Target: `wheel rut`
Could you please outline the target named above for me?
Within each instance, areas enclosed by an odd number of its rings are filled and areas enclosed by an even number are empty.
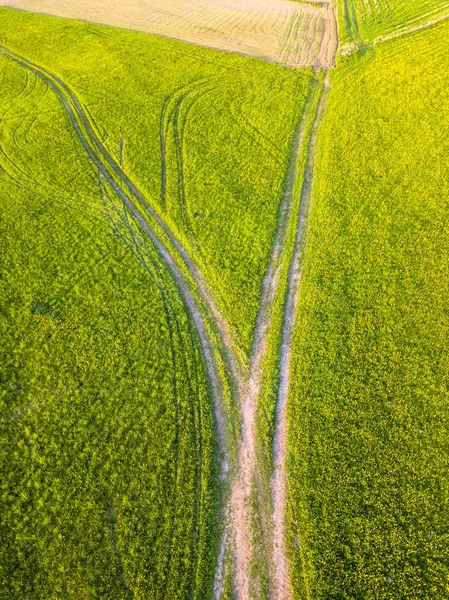
[[[311,199],[316,147],[319,128],[326,105],[330,79],[326,77],[316,111],[309,143],[296,230],[294,250],[289,269],[287,293],[282,330],[282,338],[280,354],[279,384],[276,411],[276,419],[273,443],[273,471],[270,484],[273,507],[272,523],[273,533],[271,555],[272,577],[270,599],[275,600],[289,600],[293,597],[290,577],[290,568],[286,544],[286,532],[285,515],[287,500],[287,471],[286,467],[287,451],[287,403],[289,391],[293,336],[297,315],[302,271],[301,262],[305,244],[305,227]]]
[[[224,482],[228,481],[231,459],[228,437],[228,426],[223,404],[223,387],[228,384],[222,378],[218,364],[223,359],[229,371],[235,394],[239,395],[244,368],[239,358],[234,352],[228,327],[213,301],[210,292],[196,266],[188,253],[165,223],[147,202],[142,194],[109,153],[95,132],[81,103],[76,96],[61,79],[46,69],[0,45],[0,54],[43,79],[60,100],[75,132],[81,144],[98,171],[151,241],[160,258],[164,262],[176,285],[184,304],[192,319],[200,342],[213,398],[215,419],[220,450],[219,468],[221,477]],[[154,224],[156,224],[166,237],[164,242]]]
[[[81,144],[98,171],[151,241],[159,256],[168,269],[196,329],[208,375],[214,403],[214,410],[221,456],[219,466],[222,480],[229,489],[229,500],[222,515],[224,525],[215,580],[214,597],[219,600],[223,591],[224,565],[235,543],[235,589],[238,600],[249,600],[252,596],[251,577],[253,554],[251,497],[257,470],[256,413],[262,391],[264,372],[264,362],[267,357],[272,308],[280,292],[281,269],[288,264],[288,279],[282,330],[282,342],[280,352],[280,376],[273,447],[273,471],[270,483],[273,509],[268,557],[271,600],[289,600],[292,596],[285,536],[285,512],[287,493],[286,458],[286,410],[289,385],[292,340],[299,295],[305,221],[310,201],[317,134],[326,103],[329,86],[328,76],[316,110],[310,138],[306,139],[304,115],[300,119],[294,135],[283,197],[280,206],[277,229],[266,274],[263,282],[249,370],[245,366],[235,349],[229,328],[214,302],[210,290],[189,253],[108,151],[98,136],[85,108],[75,94],[57,75],[0,45],[0,54],[40,77],[59,98]],[[223,402],[223,388],[230,383],[241,412],[241,435],[237,450],[237,471],[231,482],[229,473],[232,460],[229,444],[228,424]],[[298,215],[292,211],[299,157],[303,144],[308,144],[304,181]],[[289,226],[294,219],[297,224],[293,254],[289,263],[285,255]],[[326,57],[334,53],[333,38],[330,34],[322,49]],[[228,371],[226,382],[218,365],[224,363]],[[163,130],[171,120],[168,116],[161,123]],[[175,113],[177,120],[173,125],[178,127],[180,107]]]
[[[324,110],[322,84],[316,79],[310,92],[306,107],[297,124],[293,138],[282,198],[278,215],[278,222],[268,267],[263,281],[255,330],[248,377],[240,398],[240,407],[242,418],[242,431],[238,457],[238,473],[232,488],[231,504],[232,512],[231,516],[236,544],[236,596],[241,600],[246,600],[254,597],[254,578],[251,574],[251,568],[254,561],[251,524],[254,520],[254,508],[251,501],[260,472],[259,465],[259,450],[257,446],[256,417],[263,390],[264,368],[269,349],[268,340],[273,327],[272,318],[275,304],[285,289],[282,278],[282,272],[289,272],[286,294],[280,357],[280,370],[281,374],[273,452],[274,459],[273,474],[270,484],[273,509],[272,514],[263,514],[263,521],[270,523],[268,533],[262,532],[264,543],[268,548],[267,559],[269,575],[270,598],[278,600],[288,600],[291,596],[284,524],[286,478],[285,473],[286,446],[281,447],[278,441],[284,439],[286,424],[284,416],[288,387],[289,369],[284,368],[289,359],[286,353],[290,351],[294,315],[290,316],[291,310],[289,298],[292,293],[291,273],[296,270],[300,252],[306,201],[310,193],[312,164],[320,116]],[[297,192],[302,172],[300,158],[305,153],[307,157],[304,185],[301,194]],[[270,510],[259,506],[259,510],[265,513]],[[295,237],[294,250],[292,246],[292,232]],[[300,202],[294,201],[300,194]],[[292,210],[297,203],[298,209]]]

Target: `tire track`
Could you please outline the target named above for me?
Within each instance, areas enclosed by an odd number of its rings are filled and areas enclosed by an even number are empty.
[[[199,82],[180,88],[168,96],[165,100],[160,119],[160,136],[161,158],[161,190],[160,203],[163,210],[165,211],[167,207],[167,188],[168,170],[167,166],[168,142],[170,127],[171,124],[175,128],[173,116],[177,106],[182,103],[184,99],[200,90],[209,83],[212,78],[206,78]]]
[[[175,310],[173,306],[174,302],[169,300],[171,293],[165,280],[160,272],[161,266],[156,264],[143,237],[137,237],[130,219],[126,205],[123,205],[123,214],[110,197],[99,176],[99,185],[102,202],[113,229],[116,234],[136,257],[144,269],[149,273],[156,285],[163,303],[165,318],[169,335],[173,369],[172,381],[176,403],[175,414],[176,432],[175,439],[174,480],[178,480],[179,447],[180,427],[180,392],[176,373],[182,373],[186,379],[188,398],[199,397],[198,367],[195,349],[195,336],[190,318],[188,324],[189,335],[184,336]],[[198,540],[200,520],[202,467],[203,453],[202,449],[201,406],[197,409],[199,414],[197,420],[195,403],[190,402],[190,412],[192,420],[192,433],[194,437],[194,442],[193,446],[198,456],[195,460],[195,506],[193,512],[193,531],[190,547],[192,555],[192,564],[191,587],[194,583],[198,560],[196,541]],[[176,531],[176,508],[177,504],[176,491],[173,498],[172,517],[167,563],[164,573],[166,590],[170,580],[172,549]],[[109,206],[112,206],[119,222],[128,231],[130,236],[129,241],[124,238],[114,218],[109,211]],[[192,382],[186,350],[189,345],[193,351],[193,357],[191,364],[194,374],[195,383]],[[144,255],[143,248],[149,256],[149,261]],[[179,342],[175,344],[174,337],[175,333]],[[180,363],[184,364],[182,368],[177,368]],[[179,487],[177,483],[175,490]]]
[[[202,252],[196,243],[195,233],[188,208],[185,185],[185,131],[188,117],[192,109],[202,97],[229,83],[225,80],[217,82],[215,77],[209,77],[177,90],[166,98],[161,116],[160,123],[161,169],[161,207],[166,211],[167,203],[168,168],[167,162],[168,152],[168,141],[170,137],[170,127],[172,128],[177,170],[176,186],[177,206],[182,224],[196,250]]]
[[[309,143],[296,232],[294,251],[289,270],[288,286],[282,331],[282,339],[280,355],[280,371],[276,415],[276,421],[273,444],[273,471],[270,483],[273,506],[273,540],[271,553],[271,563],[273,568],[271,600],[290,600],[292,596],[290,577],[290,567],[287,553],[285,529],[285,512],[287,500],[287,471],[286,467],[287,451],[287,403],[289,391],[293,334],[296,321],[300,290],[300,284],[302,272],[301,263],[305,241],[305,224],[310,205],[313,180],[313,174],[318,133],[326,105],[329,88],[329,80],[327,74],[323,90],[320,97]]]
[[[161,254],[167,257],[167,261],[175,263],[176,259],[171,257],[170,251],[165,248],[164,244],[152,226],[146,219],[146,212],[163,232],[185,265],[209,309],[209,317],[215,321],[225,350],[227,361],[236,381],[240,382],[245,369],[240,358],[233,352],[231,337],[226,323],[212,300],[209,289],[194,262],[174,234],[155,211],[105,148],[92,128],[87,117],[83,106],[67,85],[52,73],[0,45],[0,54],[16,62],[26,69],[33,71],[48,83],[61,101],[69,117],[76,134],[91,159],[114,190],[118,186],[115,176],[119,179],[127,191],[123,190],[120,197],[126,196],[126,204],[132,204],[134,212],[138,213],[140,222],[145,222],[145,227],[151,230],[152,236],[158,239],[157,246],[161,248]],[[140,212],[139,204],[145,209],[145,213]],[[184,286],[186,281],[182,278]],[[137,201],[138,205],[133,204]]]
[[[223,391],[228,381],[222,379],[218,363],[219,358],[225,362],[233,379],[233,392],[238,396],[242,387],[242,373],[244,369],[232,347],[231,339],[227,325],[213,302],[207,286],[189,255],[167,226],[146,201],[143,196],[104,147],[92,127],[80,102],[64,82],[46,69],[0,45],[0,54],[38,75],[50,86],[62,103],[79,140],[92,162],[149,237],[161,259],[165,264],[195,325],[201,346],[213,399],[214,412],[219,446],[221,451],[219,458],[219,470],[224,481],[228,479],[231,458],[228,440],[228,424],[223,408]],[[169,240],[179,258],[175,259],[173,254],[147,219],[146,214],[150,215]],[[189,274],[189,279],[177,262],[180,257]],[[199,300],[195,296],[191,288],[196,288]],[[144,208],[145,212],[138,208],[139,204]]]
[[[285,178],[284,191],[279,210],[275,236],[268,267],[263,281],[251,355],[248,383],[241,397],[240,408],[242,416],[242,438],[240,443],[238,456],[239,472],[232,489],[232,519],[236,545],[237,565],[237,597],[241,600],[248,600],[251,596],[251,569],[253,549],[251,530],[251,523],[253,516],[251,505],[251,498],[258,475],[258,451],[256,441],[256,416],[262,389],[264,374],[264,363],[268,354],[268,339],[272,324],[271,320],[275,302],[280,292],[281,272],[285,265],[285,249],[289,230],[294,224],[296,217],[292,210],[296,183],[298,176],[297,163],[307,138],[307,124],[316,105],[316,90],[312,88],[306,103],[306,107],[299,119],[293,137],[289,162]],[[278,566],[269,552],[268,560],[271,580],[275,580]],[[263,521],[270,522],[270,515],[263,514]]]

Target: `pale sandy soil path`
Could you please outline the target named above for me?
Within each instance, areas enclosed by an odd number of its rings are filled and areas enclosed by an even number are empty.
[[[279,282],[289,223],[295,216],[291,211],[297,176],[297,166],[305,134],[304,127],[308,108],[307,106],[295,130],[282,202],[280,206],[277,229],[267,271],[263,281],[247,386],[241,388],[242,437],[238,457],[239,472],[232,488],[231,500],[233,529],[235,534],[237,579],[236,584],[237,597],[241,600],[251,599],[251,570],[253,547],[251,527],[252,516],[251,496],[257,472],[256,415],[262,390],[264,362],[267,356],[272,310],[279,291]],[[296,306],[291,306],[292,270],[296,269],[301,245],[305,206],[310,189],[312,164],[316,135],[324,104],[320,101],[315,118],[312,136],[308,150],[306,178],[302,195],[295,250],[290,269],[289,286],[282,341],[280,389],[278,399],[278,410],[274,446],[274,469],[271,484],[273,507],[272,525],[273,549],[270,553],[269,562],[271,597],[277,600],[287,600],[291,597],[290,574],[285,545],[285,526],[284,521],[286,490],[286,476],[285,465],[286,453],[285,438],[286,420],[285,411],[288,388],[291,337]],[[312,103],[313,92],[307,103]]]
[[[299,120],[294,134],[282,200],[280,205],[277,228],[267,271],[263,280],[250,363],[250,368],[247,384],[242,386],[240,404],[242,420],[242,437],[239,449],[238,475],[233,485],[231,499],[233,529],[235,533],[236,552],[237,598],[246,600],[251,597],[251,579],[250,575],[253,551],[251,524],[253,516],[250,502],[257,470],[256,419],[258,404],[262,390],[264,362],[268,351],[268,336],[270,331],[272,311],[278,292],[284,249],[291,213],[296,175],[298,155],[304,141],[305,131],[304,131],[306,109]]]
[[[243,426],[241,447],[239,457],[240,474],[234,489],[234,501],[240,503],[234,517],[234,529],[238,531],[237,548],[240,598],[249,598],[249,579],[243,575],[249,572],[252,559],[251,520],[250,499],[255,481],[257,464],[256,433],[256,413],[262,389],[263,375],[263,365],[268,352],[267,340],[270,329],[273,305],[277,295],[283,253],[292,206],[297,157],[304,138],[304,115],[302,115],[297,125],[292,144],[290,163],[287,172],[284,192],[279,211],[278,225],[267,271],[263,281],[250,364],[249,382],[242,403],[242,420]]]
[[[280,380],[276,412],[276,423],[273,447],[273,460],[274,466],[271,481],[271,486],[273,506],[273,541],[271,562],[274,567],[271,600],[289,600],[292,596],[289,564],[286,545],[286,533],[285,516],[287,497],[287,472],[286,468],[287,450],[287,403],[290,385],[290,377],[293,335],[296,320],[299,297],[301,276],[301,258],[303,253],[305,224],[310,202],[316,146],[319,128],[326,104],[329,84],[327,76],[319,103],[310,140],[299,213],[294,252],[290,267],[288,283],[287,299],[284,317],[280,363]]]
[[[311,65],[317,65],[327,68],[330,54],[321,52],[323,36],[327,36],[330,29],[327,24],[329,20],[327,4],[318,5],[285,0],[106,0],[17,0],[8,2],[0,1],[6,5],[29,11],[78,19],[157,34],[213,48],[235,52],[295,67]]]

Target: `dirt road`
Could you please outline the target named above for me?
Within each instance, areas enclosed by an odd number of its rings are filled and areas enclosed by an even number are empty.
[[[319,101],[310,139],[297,226],[294,252],[290,266],[287,296],[282,334],[282,341],[280,361],[280,380],[278,392],[276,415],[276,423],[273,446],[273,472],[271,480],[271,487],[273,507],[273,542],[271,562],[273,567],[272,593],[271,600],[289,600],[292,596],[290,577],[290,568],[287,555],[286,542],[285,514],[287,499],[287,472],[286,468],[287,452],[287,402],[289,393],[293,335],[296,321],[301,279],[301,261],[305,239],[305,225],[311,197],[314,164],[318,131],[322,116],[326,105],[328,89],[327,77]]]

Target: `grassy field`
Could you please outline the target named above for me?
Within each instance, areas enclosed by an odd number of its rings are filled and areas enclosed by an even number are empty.
[[[449,234],[449,103],[447,96],[449,5],[441,0],[341,0],[335,13],[334,2],[240,1],[107,2],[76,0],[20,0],[21,10],[0,7],[0,418],[0,598],[120,598],[246,600],[449,600],[448,352]],[[213,47],[216,37],[225,39],[231,53],[117,27],[166,33]],[[29,10],[109,22],[113,27],[25,11]],[[335,62],[337,18],[342,49]]]
[[[4,319],[5,350],[4,381],[10,381],[16,364],[19,383],[6,384],[8,399],[3,411],[5,420],[16,426],[4,436],[5,448],[20,444],[21,451],[10,460],[5,452],[5,528],[11,523],[2,576],[6,588],[22,595],[34,587],[43,598],[47,588],[61,594],[93,596],[209,597],[218,549],[217,509],[224,490],[218,490],[213,414],[200,345],[176,285],[119,188],[128,187],[118,169],[138,185],[153,212],[163,218],[198,263],[231,326],[233,351],[249,360],[262,280],[269,262],[280,202],[285,197],[293,135],[310,94],[312,71],[292,71],[239,56],[223,54],[141,34],[2,9],[2,55],[2,207],[8,251],[5,267],[5,302],[18,291],[17,308]],[[32,268],[16,277],[22,248],[32,247]],[[36,439],[38,458],[26,454],[29,430]],[[18,214],[36,213],[38,235]],[[227,404],[229,431],[238,434],[232,406]],[[81,540],[75,524],[93,522]],[[27,330],[30,321],[36,322],[36,340]],[[52,538],[60,540],[52,544],[43,562],[42,554]],[[27,520],[21,525],[16,518],[26,510]],[[147,459],[149,468],[136,471]],[[21,348],[15,359],[14,342]],[[59,563],[65,575],[56,575]]]
[[[332,86],[320,134],[313,201],[303,273],[289,416],[289,471],[291,535],[296,597],[319,599],[449,599],[448,406],[448,361],[449,225],[448,159],[449,107],[447,88],[449,23],[428,30],[375,46],[375,50],[344,59],[331,77]]]
[[[449,2],[443,0],[340,0],[339,5],[340,37],[343,44],[353,42],[362,45],[372,42],[378,38],[403,30],[424,25],[430,21],[438,19],[445,15],[449,15]]]
[[[176,288],[150,248],[138,242],[139,228],[133,227],[136,244],[124,239],[131,234],[113,209],[113,193],[86,159],[53,92],[39,79],[1,56],[1,133],[0,178],[2,259],[0,296],[1,300],[1,506],[0,597],[145,597],[202,598],[210,591],[216,555],[217,517],[216,463],[213,414],[200,347]]]
[[[8,10],[0,36],[1,43],[56,72],[77,91],[103,134],[106,147],[119,160],[120,140],[124,140],[124,168],[183,241],[203,271],[231,327],[236,345],[247,355],[250,350],[262,279],[269,259],[294,129],[304,107],[312,76],[310,71],[294,71],[231,54],[217,53],[172,41],[124,31]],[[30,34],[25,38],[21,33],[25,27]]]

